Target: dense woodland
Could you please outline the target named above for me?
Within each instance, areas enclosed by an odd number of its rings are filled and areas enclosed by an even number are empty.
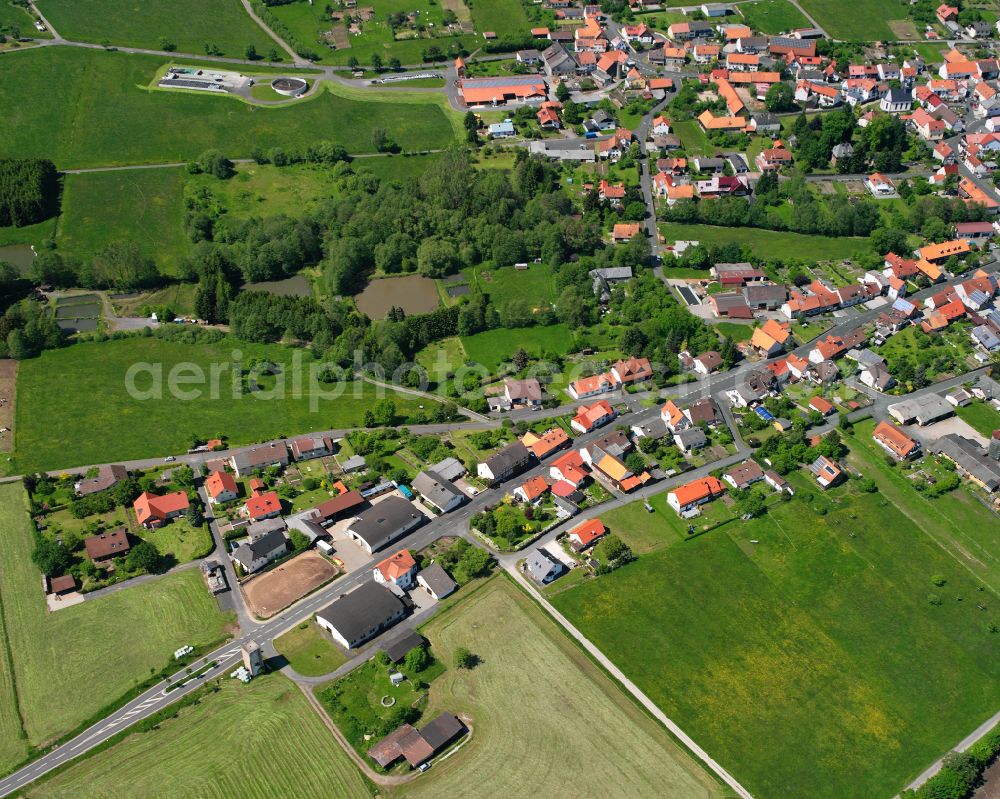
[[[52,161],[41,159],[20,159],[0,158],[0,227],[20,227],[37,223],[57,213],[60,187],[58,174]]]

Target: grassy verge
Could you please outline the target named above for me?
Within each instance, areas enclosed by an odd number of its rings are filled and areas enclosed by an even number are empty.
[[[328,674],[344,663],[346,659],[333,643],[326,638],[316,625],[311,622],[305,622],[274,640],[274,645],[278,652],[286,658],[294,670],[304,676],[313,677]]]

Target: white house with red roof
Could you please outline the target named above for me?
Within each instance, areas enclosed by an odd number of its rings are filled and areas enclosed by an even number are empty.
[[[158,528],[170,520],[184,513],[189,507],[189,500],[187,495],[183,490],[162,495],[155,495],[149,492],[143,492],[135,501],[133,507],[137,521],[140,525],[148,529]]]
[[[236,499],[239,493],[237,484],[235,479],[231,473],[224,471],[213,471],[205,481],[205,487],[211,503],[225,503]]]
[[[419,566],[409,550],[405,549],[397,552],[375,565],[373,569],[373,579],[377,582],[383,584],[392,584],[404,590],[408,590],[414,586]]]
[[[589,406],[583,405],[578,408],[576,414],[571,421],[571,427],[581,434],[589,432],[606,424],[615,418],[616,412],[612,406],[605,400],[601,400]]]
[[[576,552],[581,552],[592,546],[596,541],[607,533],[607,529],[600,519],[591,519],[583,522],[572,529],[567,536],[571,546]]]

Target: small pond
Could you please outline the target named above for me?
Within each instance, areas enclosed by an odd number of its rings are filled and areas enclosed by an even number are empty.
[[[312,293],[310,281],[305,275],[297,275],[278,281],[266,281],[244,284],[241,290],[263,292],[281,296],[310,297]]]
[[[435,281],[427,277],[416,275],[409,275],[404,277],[394,278],[382,278],[371,281],[362,293],[355,297],[357,308],[374,320],[383,319],[393,306],[401,308],[409,315],[427,313],[436,309],[439,304],[439,297]]]

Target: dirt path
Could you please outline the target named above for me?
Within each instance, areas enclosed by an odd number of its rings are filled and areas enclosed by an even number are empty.
[[[265,31],[269,37],[273,39],[291,58],[296,65],[309,65],[309,63],[303,59],[259,17],[250,4],[249,0],[242,0],[242,4],[247,13],[261,29]]]

